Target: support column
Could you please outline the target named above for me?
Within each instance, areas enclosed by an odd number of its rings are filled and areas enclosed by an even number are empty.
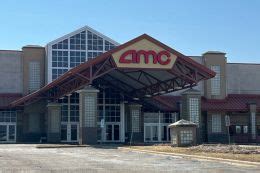
[[[22,142],[23,140],[23,126],[24,126],[23,122],[24,114],[23,110],[16,110],[16,142]]]
[[[249,105],[250,111],[250,129],[251,139],[253,143],[256,139],[256,103],[252,103]]]
[[[80,121],[79,138],[79,142],[81,145],[84,144],[96,144],[97,142],[97,94],[99,91],[91,86],[87,86],[81,90],[78,91],[79,95],[79,109]]]
[[[199,90],[193,89],[192,88],[185,91],[181,94],[181,112],[180,119],[191,121],[197,124],[197,142],[200,143],[204,141],[205,141],[205,135],[206,133],[205,128],[205,124],[202,123],[201,108],[201,93]]]
[[[120,105],[120,140],[121,142],[125,142],[125,106],[124,102],[121,102]]]
[[[57,103],[48,103],[47,108],[48,108],[47,117],[48,120],[46,121],[48,122],[47,127],[47,141],[50,143],[58,143],[60,142],[61,120],[61,104]]]
[[[132,139],[132,142],[143,142],[143,133],[141,129],[141,105],[137,104],[131,104],[130,106],[129,104],[129,109],[131,120],[131,127],[130,142]]]

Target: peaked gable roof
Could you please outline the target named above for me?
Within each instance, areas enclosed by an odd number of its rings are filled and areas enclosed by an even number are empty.
[[[52,45],[64,40],[64,39],[68,39],[68,38],[77,34],[81,32],[86,31],[86,30],[91,32],[97,35],[110,42],[116,45],[119,45],[119,43],[108,37],[99,32],[92,28],[86,25],[86,26],[80,28],[74,31],[64,35],[63,36],[56,39],[46,44],[48,45]]]
[[[199,80],[205,79],[209,79],[215,76],[215,72],[212,71],[206,67],[189,58],[188,57],[173,49],[157,40],[146,34],[142,35],[127,42],[109,51],[104,53],[93,59],[81,64],[74,68],[73,68],[65,73],[55,80],[38,90],[26,96],[11,103],[12,108],[13,107],[19,105],[33,98],[38,97],[39,97],[49,90],[57,88],[61,85],[72,79],[73,80],[77,74],[82,73],[87,69],[102,62],[103,62],[109,58],[113,55],[113,53],[117,52],[143,39],[145,39],[153,43],[177,56],[177,61],[181,61],[190,66],[192,66],[196,68],[198,72],[203,73],[204,77]]]

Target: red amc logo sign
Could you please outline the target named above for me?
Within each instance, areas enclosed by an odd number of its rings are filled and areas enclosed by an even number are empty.
[[[117,67],[121,68],[148,69],[171,69],[173,66],[177,58],[177,56],[171,52],[166,50],[162,47],[146,39],[142,39],[124,48],[113,53],[112,56],[117,66]]]
[[[158,53],[152,50],[137,50],[139,51],[133,50],[128,50],[122,54],[119,59],[119,63],[126,64],[147,64],[159,64],[163,66],[170,64],[171,60],[171,53],[165,50],[159,51]]]

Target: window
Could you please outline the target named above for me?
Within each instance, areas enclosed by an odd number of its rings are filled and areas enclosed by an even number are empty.
[[[176,122],[177,118],[177,113],[165,112],[167,113],[160,113],[160,123],[164,123],[169,124],[175,122]],[[159,113],[157,112],[145,112],[144,115],[144,123],[159,123]]]
[[[64,122],[68,122],[68,105],[62,105],[61,110],[61,121]]]
[[[215,73],[216,71],[216,75],[215,77],[211,79],[211,95],[216,95],[214,96],[220,95],[220,81],[221,83],[220,78],[220,66],[218,65],[216,66],[211,66],[211,71],[212,69]]]
[[[86,54],[85,52],[75,51],[70,51],[70,67],[72,68],[77,66],[82,63],[86,61]]]
[[[191,121],[197,124],[198,126],[199,124],[199,99],[197,98],[190,98],[189,101],[189,105],[190,121]]]
[[[68,49],[68,39],[66,39],[56,44],[52,45],[52,49]]]
[[[181,143],[182,144],[190,144],[193,140],[193,134],[191,130],[182,130],[184,131],[180,131]]]
[[[85,122],[84,122],[87,128],[88,127],[94,127],[96,126],[96,122],[95,120],[96,118],[95,113],[96,109],[95,104],[95,97],[93,96],[85,96],[84,100],[85,102],[85,109],[84,116]]]
[[[102,38],[95,34],[89,31],[88,32],[88,43],[87,41],[88,47],[88,53],[87,55],[88,59],[91,59],[96,57],[100,55],[104,52],[104,42],[103,38]]]
[[[70,103],[73,104],[77,104],[78,106],[79,102],[79,94],[77,93],[72,93],[72,95],[70,97]]]
[[[120,93],[119,91],[111,89],[112,88],[107,88],[105,89],[104,89],[98,93],[98,120],[101,121],[101,119],[105,119],[105,122],[120,122],[120,99],[121,101]]]
[[[260,125],[258,125],[257,127],[256,125],[257,131],[258,136],[260,136]]]
[[[144,123],[159,123],[159,116],[158,112],[145,112],[144,115]]]
[[[40,62],[29,62],[29,89],[28,87],[30,93],[31,92],[32,92],[39,89],[40,87]]]
[[[161,121],[159,122],[164,123],[172,123],[176,122],[177,117],[177,113],[172,113],[169,112],[165,113],[161,113]]]
[[[69,36],[65,39],[58,42],[54,44],[50,45],[52,47],[48,51],[51,55],[50,54],[51,66],[51,71],[48,70],[48,73],[50,73],[53,75],[47,75],[48,77],[48,83],[54,80],[59,77],[59,75],[68,70],[77,66],[80,64],[85,62],[98,56],[104,52],[114,48],[115,46],[114,44],[109,41],[106,40],[97,34],[93,32],[87,30],[83,30],[78,32],[71,36]],[[52,69],[55,69],[56,73],[52,74]],[[61,73],[61,71],[57,72],[58,70],[59,69],[64,71]]]
[[[105,108],[105,121],[108,122],[120,122],[120,106],[118,105],[113,105],[115,106],[111,105],[106,105]]]
[[[138,109],[133,109],[132,112],[132,132],[140,132],[140,110]]]
[[[79,122],[79,105],[70,105],[70,121],[73,122]]]
[[[241,126],[236,126],[236,134],[241,134]]]
[[[88,51],[88,59],[91,59],[96,57],[102,54],[104,52],[98,52]]]
[[[115,45],[105,40],[105,51],[108,51],[114,48],[115,46]]]
[[[246,125],[236,125],[236,134],[247,134],[248,132],[248,126]]]
[[[52,69],[52,80],[55,80],[56,79],[63,74],[69,70],[67,69]]]
[[[231,136],[235,135],[248,134],[248,125],[231,125],[230,128],[230,134]]]
[[[64,122],[79,122],[79,94],[77,93],[73,93],[69,96],[67,96],[62,99],[61,99],[58,101],[62,104],[61,111],[61,121]]]
[[[52,67],[68,67],[68,51],[52,51]]]
[[[177,144],[177,134],[175,133],[171,136],[172,138],[171,137],[172,144]]]
[[[252,124],[254,125],[250,127],[252,127],[251,130],[252,136],[254,140],[256,137],[256,125],[255,127],[256,121],[256,113],[255,112],[251,112],[251,117],[250,115],[251,120],[251,124]]]
[[[90,50],[103,51],[103,39],[95,34],[91,33],[93,32],[88,31],[88,50]]]
[[[4,142],[8,141],[13,142],[16,140],[16,112],[11,110],[7,110],[3,111],[0,111],[0,141],[4,141]]]
[[[14,111],[0,111],[0,122],[16,122],[16,112]]]
[[[86,32],[84,31],[71,37],[70,38],[70,49],[75,50],[86,50]]]
[[[243,133],[246,134],[248,133],[248,126],[243,126]]]
[[[220,133],[221,131],[221,115],[217,114],[213,114],[212,117],[212,132],[215,133]]]

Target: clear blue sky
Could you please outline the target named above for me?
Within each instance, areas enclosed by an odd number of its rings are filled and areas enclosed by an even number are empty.
[[[15,49],[19,50],[23,46],[29,44],[35,44],[44,46],[49,42],[81,27],[87,25],[95,29],[117,41],[123,43],[141,34],[146,33],[152,36],[186,55],[199,55],[208,50],[215,50],[227,52],[228,62],[253,62],[260,63],[260,0],[181,0],[114,0],[41,0],[27,0],[23,1],[15,0],[6,0],[1,2],[0,7],[0,49]]]

